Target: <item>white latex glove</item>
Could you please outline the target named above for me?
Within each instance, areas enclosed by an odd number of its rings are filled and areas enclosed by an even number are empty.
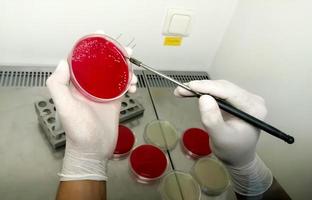
[[[211,139],[210,144],[213,152],[224,164],[227,168],[232,178],[234,185],[234,190],[238,193],[247,196],[255,196],[263,193],[271,186],[273,179],[271,172],[256,154],[256,145],[259,138],[260,130],[233,116],[220,110],[215,99],[208,95],[202,95],[199,100],[199,108],[203,124],[209,133]],[[264,100],[261,97],[251,93],[227,81],[221,80],[205,80],[201,81],[194,81],[187,83],[190,88],[201,93],[206,93],[225,100],[237,108],[259,119],[263,120],[267,113]],[[175,89],[174,94],[180,97],[194,95],[194,94],[180,87]]]
[[[70,75],[68,63],[64,60],[61,60],[54,73],[47,79],[47,85],[55,104],[60,119],[63,127],[66,133],[66,147],[62,170],[60,174],[61,181],[76,180],[106,180],[106,165],[113,152],[116,145],[121,99],[116,100],[104,103],[99,103],[89,100],[79,93],[71,83],[69,86]],[[133,73],[132,78],[131,85],[128,91],[132,93],[136,91],[137,78]]]

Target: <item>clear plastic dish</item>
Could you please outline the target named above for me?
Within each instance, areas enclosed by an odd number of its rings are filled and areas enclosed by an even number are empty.
[[[92,34],[84,37],[77,41],[68,57],[68,62],[70,69],[71,77],[71,81],[78,91],[91,100],[98,102],[102,102],[114,100],[122,96],[129,88],[132,76],[132,66],[127,58],[129,57],[125,49],[115,40],[106,35],[100,34]]]
[[[197,128],[190,128],[185,131],[182,136],[181,140],[181,144],[183,148],[187,155],[195,159],[211,154],[211,149],[209,143],[209,136],[207,132],[201,129]]]
[[[219,195],[226,191],[230,184],[230,180],[229,175],[226,169],[219,161],[212,158],[206,157],[205,157],[198,160],[197,161],[194,165],[191,171],[191,173],[196,181],[198,182],[201,188],[201,189],[205,194],[213,196]]]
[[[191,175],[183,172],[177,171],[173,171],[165,176],[162,180],[162,181],[159,187],[159,191],[163,200],[199,200],[201,196],[201,193],[200,188],[198,184]]]
[[[178,140],[178,137],[177,132],[173,125],[168,121],[160,120],[154,120],[146,125],[144,133],[144,138],[147,143],[155,145],[164,150],[169,150],[173,149],[176,145]]]
[[[132,130],[127,127],[123,125],[119,125],[118,132],[118,137],[116,146],[113,154],[113,158],[115,159],[119,159],[123,158],[129,154],[135,142],[135,135],[132,131]]]
[[[166,155],[164,154],[162,150],[155,146],[147,144],[145,144],[137,147],[132,150],[129,157],[129,163],[131,170],[139,182],[146,183],[156,180],[163,176],[163,175],[167,168],[168,162]]]

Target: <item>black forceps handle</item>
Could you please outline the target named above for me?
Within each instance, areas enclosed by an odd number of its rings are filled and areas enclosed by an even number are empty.
[[[260,129],[290,144],[294,143],[294,137],[291,136],[266,123],[266,122],[260,120],[234,107],[234,106],[222,99],[215,97],[212,96],[217,102],[220,108],[225,111],[231,114]],[[192,90],[191,88],[184,84],[172,78],[161,73],[146,65],[140,61],[134,58],[129,58],[129,61],[134,64],[160,76],[172,82],[189,91],[193,93],[199,98],[202,94]]]

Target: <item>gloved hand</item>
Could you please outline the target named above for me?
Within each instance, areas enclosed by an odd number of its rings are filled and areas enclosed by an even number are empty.
[[[227,168],[232,178],[234,185],[234,190],[238,193],[247,196],[255,196],[263,193],[271,186],[273,179],[272,173],[266,166],[256,153],[256,145],[259,138],[260,130],[233,116],[220,110],[216,101],[210,95],[202,95],[199,100],[199,108],[203,125],[207,130],[211,139],[210,144],[213,152],[224,164]],[[186,84],[193,90],[202,93],[210,94],[225,100],[237,108],[260,119],[264,119],[267,113],[264,100],[260,97],[245,90],[227,81],[221,80],[205,80],[201,81],[193,81]],[[190,92],[180,87],[175,89],[174,94],[180,97],[194,95]]]
[[[47,85],[55,104],[62,126],[66,133],[66,147],[62,170],[60,174],[61,181],[76,180],[106,180],[106,166],[108,159],[112,156],[117,140],[117,132],[118,128],[121,99],[103,103],[94,102],[89,100],[79,93],[73,85],[69,84],[70,76],[68,63],[64,60],[61,60],[54,73],[47,79]],[[132,93],[136,91],[137,76],[132,75],[131,85],[128,91]]]

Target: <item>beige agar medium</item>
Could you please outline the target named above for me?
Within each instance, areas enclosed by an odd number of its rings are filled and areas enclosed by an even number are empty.
[[[160,185],[159,190],[161,194],[163,200],[199,200],[201,195],[201,193],[200,188],[198,184],[191,175],[186,173],[177,171],[173,171],[164,177]]]
[[[164,150],[171,150],[176,146],[178,139],[177,131],[171,123],[167,121],[159,120],[154,120],[146,125],[144,134],[144,138],[147,143],[155,145]]]
[[[215,196],[220,194],[227,190],[228,187],[230,183],[230,181],[228,173],[225,168],[220,162],[216,160],[211,158],[206,157],[198,160],[193,167],[192,172],[193,175],[195,179],[199,184],[203,192],[208,195],[212,195]]]

